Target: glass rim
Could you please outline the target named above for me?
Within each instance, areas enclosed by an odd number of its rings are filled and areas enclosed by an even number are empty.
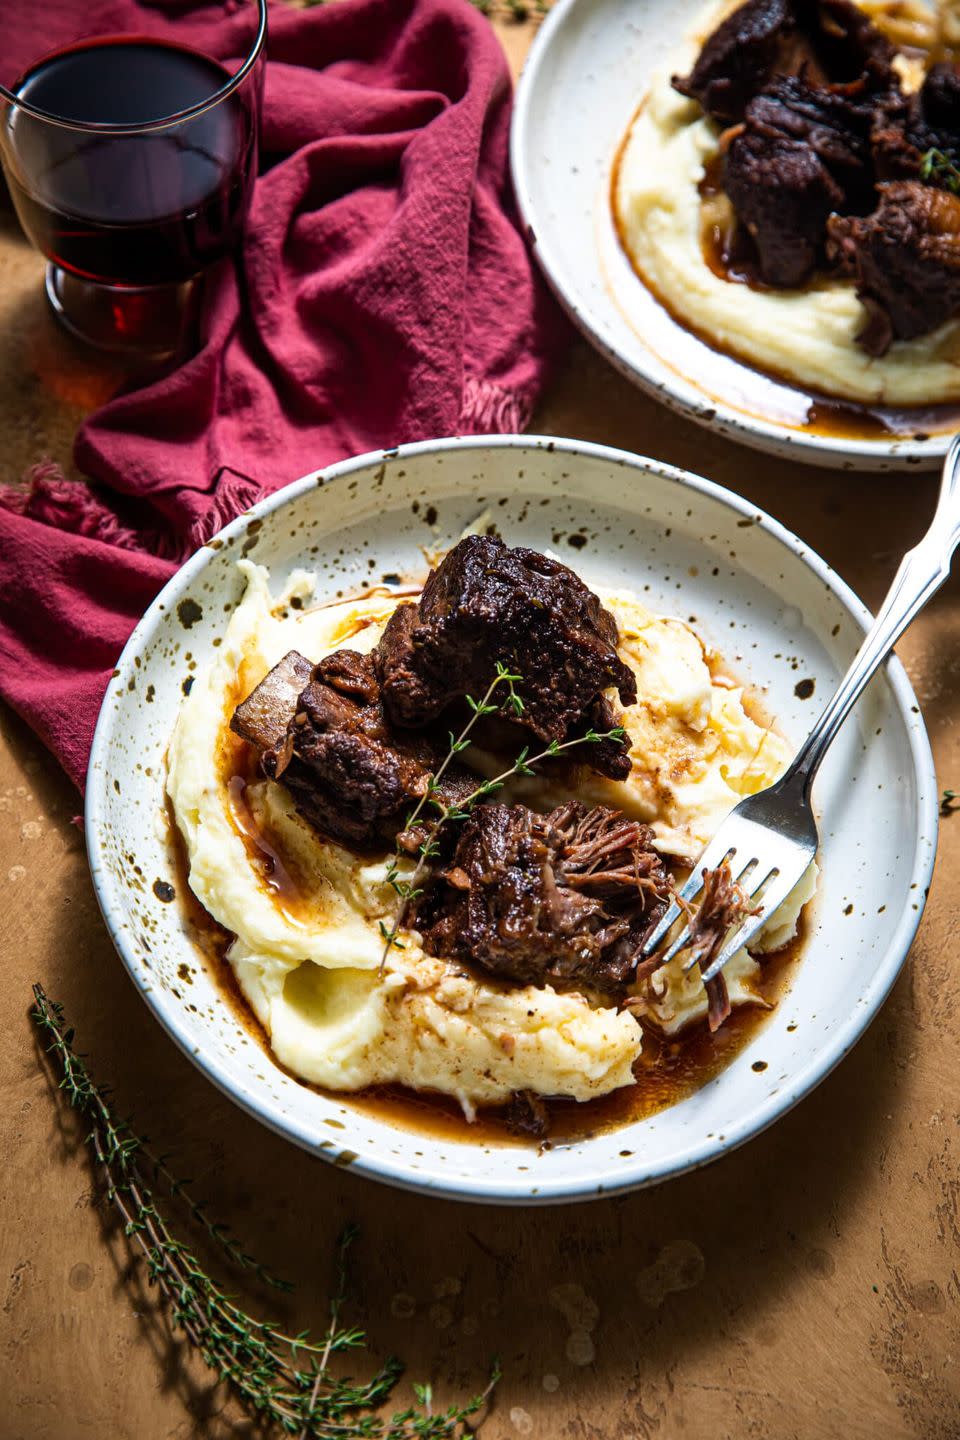
[[[71,120],[32,104],[0,83],[0,97],[12,107],[35,118],[62,128],[87,133],[134,136],[160,130],[199,116],[231,96],[249,75],[263,51],[267,29],[267,0],[255,0],[258,12],[257,30],[247,55],[239,70],[207,98],[181,110],[152,120],[136,123]],[[90,37],[81,43],[92,48],[97,42],[96,37]],[[151,41],[156,37],[137,37],[131,33],[129,40]],[[45,57],[41,56],[30,68],[27,73],[43,62]],[[122,36],[109,38],[127,39]],[[214,63],[221,63],[207,56]]]

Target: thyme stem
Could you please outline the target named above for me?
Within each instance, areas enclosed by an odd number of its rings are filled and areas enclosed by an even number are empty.
[[[314,1342],[306,1331],[288,1336],[273,1322],[254,1319],[205,1272],[194,1251],[174,1234],[156,1203],[147,1176],[151,1169],[187,1207],[228,1259],[280,1288],[287,1288],[239,1247],[223,1227],[210,1222],[185,1188],[124,1121],[114,1115],[105,1089],[95,1086],[83,1059],[73,1047],[73,1032],[65,1023],[62,1008],[36,983],[31,1015],[60,1074],[59,1087],[91,1127],[86,1137],[128,1241],[145,1263],[149,1282],[157,1286],[173,1329],[181,1331],[218,1379],[228,1383],[245,1410],[267,1426],[303,1440],[449,1440],[464,1435],[467,1420],[482,1409],[501,1375],[495,1364],[487,1388],[472,1399],[436,1414],[423,1402],[383,1419],[379,1414],[404,1371],[401,1362],[391,1356],[366,1383],[337,1378],[329,1368],[334,1353],[367,1347],[363,1330],[341,1327],[340,1317],[347,1290],[347,1254],[357,1228],[346,1228],[337,1247],[337,1288],[331,1303],[329,1325],[323,1342]],[[414,1387],[414,1394],[428,1393],[428,1387]]]
[[[420,887],[430,868],[430,862],[437,852],[436,840],[441,829],[448,821],[465,819],[479,801],[500,790],[508,780],[519,774],[533,774],[535,765],[582,744],[623,739],[625,732],[621,725],[604,732],[589,730],[583,735],[564,742],[552,741],[537,754],[529,756],[529,746],[522,749],[513,764],[492,779],[483,782],[462,800],[449,805],[438,798],[439,782],[453,759],[471,744],[470,735],[478,719],[499,709],[492,701],[497,688],[505,683],[508,687],[507,704],[518,717],[523,712],[523,701],[514,687],[523,677],[509,671],[506,665],[498,661],[495,676],[480,702],[466,696],[472,714],[459,736],[450,735],[450,747],[438,769],[428,782],[427,789],[406,821],[405,829],[409,831],[416,823],[427,804],[432,804],[438,812],[418,850],[418,861],[410,880],[398,881],[398,864],[401,854],[399,836],[395,853],[386,877],[401,899],[391,926],[380,920],[380,931],[385,943],[379,968],[382,975],[391,948],[404,948],[397,937],[404,923],[411,902],[422,892]]]
[[[960,168],[957,163],[957,158],[953,151],[946,152],[932,147],[921,156],[920,176],[923,181],[937,185],[954,194],[960,193]]]

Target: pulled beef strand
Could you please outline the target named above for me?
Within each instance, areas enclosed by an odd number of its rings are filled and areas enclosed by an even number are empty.
[[[505,1118],[508,1130],[514,1135],[542,1140],[547,1136],[549,1128],[549,1111],[544,1098],[533,1091],[524,1090],[514,1092],[506,1107]]]
[[[670,888],[669,877],[653,847],[650,829],[614,810],[572,802],[542,816],[522,805],[488,804],[479,808],[464,822],[448,862],[430,878],[413,917],[427,953],[471,963],[501,982],[617,991],[629,981],[647,933],[663,911]]]
[[[405,729],[426,726],[467,695],[480,699],[494,678],[499,661],[521,676],[517,686],[524,707],[518,716],[505,707],[502,714],[546,744],[567,742],[593,729],[599,734],[615,727],[620,721],[606,691],[615,690],[625,705],[637,700],[635,676],[617,654],[618,632],[614,617],[568,567],[531,549],[506,546],[498,537],[473,534],[460,541],[429,576],[418,604],[401,604],[390,618],[375,655],[387,715],[395,725]],[[630,772],[628,741],[612,739],[585,745],[577,758],[610,778],[624,779]]]
[[[703,972],[721,950],[729,931],[753,911],[750,899],[733,878],[727,862],[713,869],[703,871],[703,886],[699,905],[690,923],[689,936],[686,950]],[[708,1000],[708,1022],[711,1032],[715,1032],[730,1014],[730,1001],[724,977],[722,973],[706,984]]]

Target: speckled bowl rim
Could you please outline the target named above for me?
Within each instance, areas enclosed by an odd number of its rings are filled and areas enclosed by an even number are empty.
[[[466,1201],[521,1205],[553,1204],[614,1195],[655,1184],[709,1164],[766,1129],[815,1088],[850,1051],[883,1004],[902,967],[922,916],[935,859],[938,830],[938,790],[931,749],[915,695],[899,660],[894,657],[887,663],[887,677],[906,732],[917,785],[917,813],[911,879],[920,897],[916,910],[905,910],[875,968],[869,985],[845,1023],[831,1030],[818,1055],[745,1121],[728,1126],[723,1136],[692,1145],[681,1162],[652,1167],[642,1158],[620,1171],[610,1187],[585,1186],[575,1178],[545,1182],[534,1195],[515,1182],[464,1180],[451,1171],[439,1182],[422,1177],[388,1155],[357,1155],[350,1170],[410,1191]],[[870,626],[871,613],[830,566],[795,535],[749,501],[702,477],[673,466],[601,444],[549,436],[497,435],[445,438],[366,453],[308,475],[259,502],[218,533],[224,541],[244,534],[251,521],[292,505],[319,485],[341,484],[360,471],[374,471],[386,461],[436,454],[455,449],[543,449],[601,461],[660,477],[720,503],[757,525],[812,570],[840,601],[862,632]],[[111,939],[137,989],[169,1035],[197,1068],[236,1104],[278,1134],[335,1164],[336,1153],[317,1149],[317,1135],[296,1117],[280,1113],[253,1085],[237,1083],[196,1048],[182,1025],[182,1004],[168,990],[141,986],[134,951],[110,890],[116,883],[100,840],[108,770],[104,760],[111,743],[114,712],[105,702],[98,717],[88,769],[85,814],[85,840],[94,889]],[[134,672],[134,662],[165,617],[195,582],[216,553],[207,543],[176,572],[137,624],[117,664],[117,680],[122,683]]]
[[[639,367],[624,351],[610,327],[588,307],[583,309],[564,281],[562,265],[551,240],[552,225],[545,223],[534,197],[527,157],[534,136],[532,117],[537,86],[550,59],[551,46],[575,10],[595,4],[595,0],[557,0],[535,36],[517,84],[510,133],[510,163],[516,199],[528,240],[552,291],[576,327],[619,372],[667,408],[737,442],[801,462],[842,469],[892,470],[904,465],[935,468],[945,456],[952,434],[939,432],[920,442],[909,436],[875,441],[814,434],[753,416],[699,389],[693,377],[667,371],[663,380]],[[612,134],[610,145],[611,154],[620,137]]]

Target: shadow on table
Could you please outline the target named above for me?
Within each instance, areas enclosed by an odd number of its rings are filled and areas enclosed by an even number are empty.
[[[919,538],[932,515],[937,489],[937,471],[911,467],[899,472],[872,473],[828,469],[784,460],[731,442],[712,429],[674,415],[607,364],[583,339],[576,339],[561,365],[553,385],[536,410],[531,427],[534,432],[569,436],[619,447],[688,469],[749,498],[814,547],[873,608],[878,603],[902,553]]]

